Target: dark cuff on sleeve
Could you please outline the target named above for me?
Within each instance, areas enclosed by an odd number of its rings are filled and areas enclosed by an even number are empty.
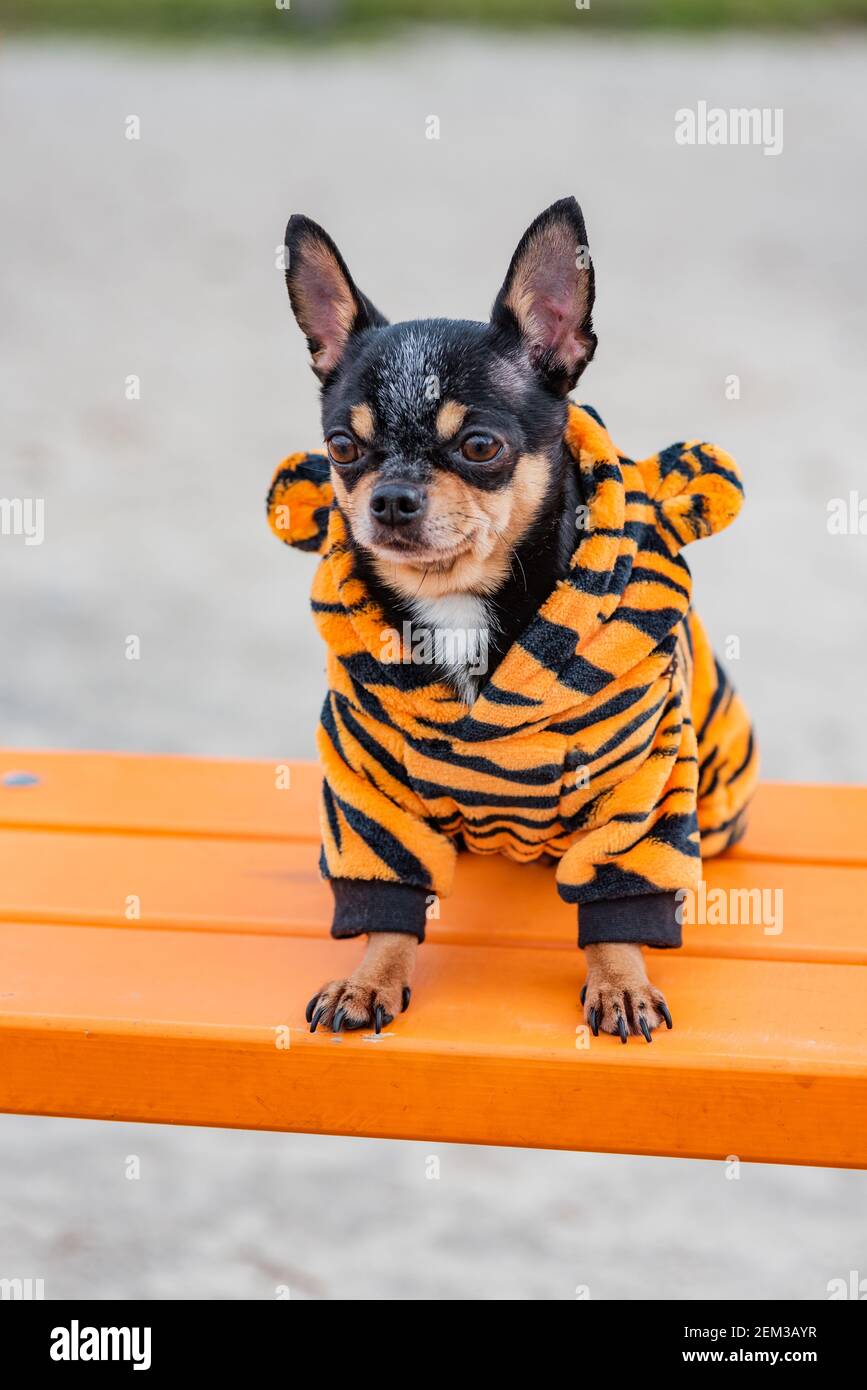
[[[581,904],[578,909],[578,944],[580,948],[595,944],[612,943],[635,943],[654,948],[676,948],[682,945],[682,927],[677,915],[680,907],[675,892],[644,894],[616,900],[602,900]]]
[[[420,943],[424,940],[428,891],[414,886],[379,880],[329,879],[335,900],[335,910],[330,934],[337,938],[349,938],[377,932],[397,932],[415,936]]]

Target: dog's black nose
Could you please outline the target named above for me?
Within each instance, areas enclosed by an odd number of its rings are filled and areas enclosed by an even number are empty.
[[[406,482],[381,482],[373,489],[370,500],[370,510],[375,519],[384,525],[395,527],[407,524],[419,519],[425,508],[426,498],[422,489]]]

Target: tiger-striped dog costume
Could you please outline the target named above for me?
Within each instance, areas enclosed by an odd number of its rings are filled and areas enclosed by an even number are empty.
[[[742,486],[734,460],[715,446],[689,440],[636,463],[619,454],[595,411],[572,405],[564,438],[579,474],[584,499],[569,575],[559,583],[469,707],[449,685],[395,647],[387,620],[358,575],[346,523],[334,501],[325,455],[293,454],[278,468],[267,500],[270,526],[284,543],[322,554],[311,593],[314,617],[328,648],[328,689],[317,739],[323,767],[321,868],[335,891],[334,936],[351,936],[373,931],[408,931],[423,940],[426,904],[450,889],[458,847],[526,862],[547,855],[557,860],[556,885],[564,900],[579,905],[579,945],[618,940],[663,947],[680,945],[679,915],[671,909],[675,890],[698,888],[702,857],[720,853],[740,837],[758,773],[750,718],[716,659],[691,604],[691,577],[680,548],[731,523],[742,504]]]

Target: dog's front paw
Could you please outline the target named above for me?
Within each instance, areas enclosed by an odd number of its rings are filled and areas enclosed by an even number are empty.
[[[663,994],[651,984],[647,977],[639,946],[623,944],[587,947],[589,971],[581,996],[585,1019],[596,1037],[600,1030],[620,1037],[623,1044],[627,1043],[630,1033],[643,1036],[648,1043],[652,1042],[651,1033],[664,1022],[667,1028],[672,1029],[672,1018]]]
[[[305,1015],[312,1033],[321,1025],[336,1033],[344,1030],[354,1030],[372,1027],[377,1034],[392,1021],[399,1012],[404,1012],[409,1006],[411,991],[408,985],[396,986],[391,982],[363,981],[350,978],[327,983],[308,1003]]]

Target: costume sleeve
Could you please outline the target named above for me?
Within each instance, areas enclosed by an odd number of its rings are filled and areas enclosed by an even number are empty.
[[[640,767],[615,786],[601,792],[588,820],[588,830],[567,850],[558,867],[558,892],[568,901],[578,903],[579,946],[608,942],[632,942],[657,947],[677,947],[682,942],[678,890],[697,888],[701,874],[701,850],[698,813],[699,749],[692,717],[693,658],[688,615],[676,646],[669,697],[654,736],[653,745]],[[724,529],[740,511],[743,489],[736,465],[729,455],[712,445],[694,440],[675,444],[638,464],[647,495],[653,506],[655,530],[673,556],[688,543]]]
[[[583,949],[589,945],[611,943],[630,943],[661,949],[676,948],[682,945],[682,902],[674,892],[661,893],[641,894],[617,900],[602,900],[586,903],[578,909],[578,946]]]
[[[318,734],[318,745],[324,771],[322,799],[322,872],[332,883],[336,907],[332,933],[342,937],[378,931],[407,931],[423,940],[427,906],[450,890],[456,856],[455,845],[429,821],[423,804],[411,786],[402,761],[403,735],[360,712],[333,691],[327,697]]]
[[[562,856],[557,869],[557,890],[564,900],[578,905],[579,945],[621,941],[660,947],[680,946],[680,925],[673,896],[679,889],[697,889],[702,871],[696,799],[698,775],[696,738],[688,707],[688,665],[682,660],[673,667],[670,690],[649,749],[638,767],[620,781],[598,793],[586,817],[587,828]]]

